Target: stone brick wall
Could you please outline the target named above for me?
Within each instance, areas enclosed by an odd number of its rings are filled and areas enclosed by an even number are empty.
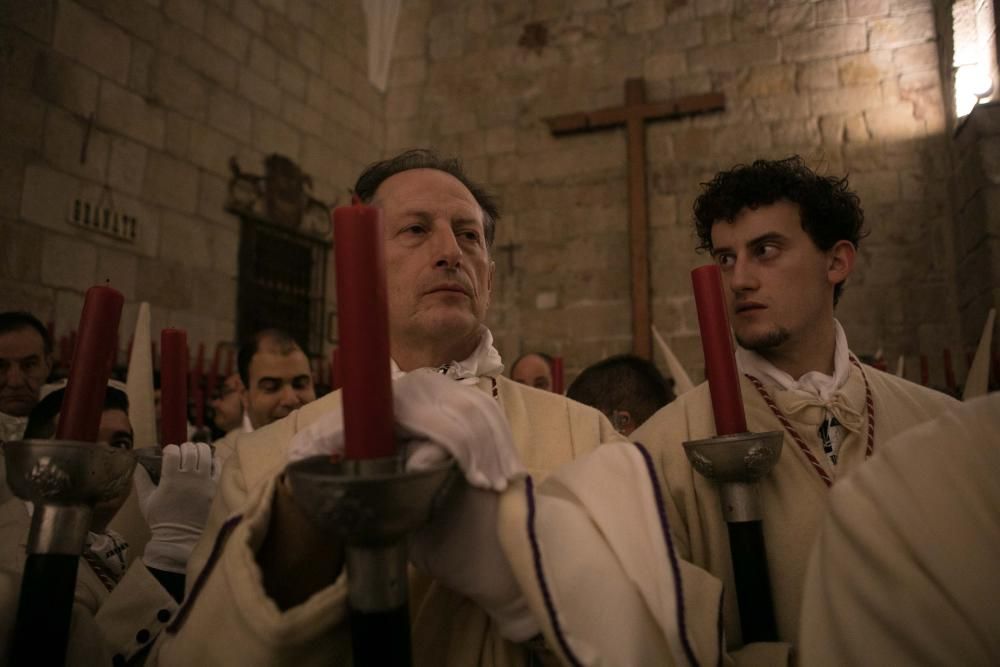
[[[700,182],[735,163],[799,153],[826,174],[847,174],[863,199],[872,234],[862,243],[858,269],[838,310],[857,352],[883,350],[890,362],[906,353],[911,379],[917,377],[916,355],[922,351],[940,358],[940,350],[958,337],[952,266],[946,130],[932,0],[825,0],[789,2],[758,0],[596,0],[569,2],[415,0],[404,4],[387,98],[387,152],[419,144],[462,156],[473,175],[489,183],[501,196],[505,214],[498,230],[498,280],[491,322],[507,359],[528,348],[566,356],[568,376],[606,355],[630,349],[625,142],[622,130],[555,139],[545,129],[543,117],[621,104],[625,78],[643,76],[652,100],[711,91],[725,92],[728,110],[723,114],[649,125],[647,136],[654,320],[696,378],[700,375],[701,357],[687,271],[706,259],[695,254],[690,210]],[[544,28],[548,43],[538,48],[523,45],[528,23]]]
[[[132,332],[137,301],[151,301],[154,335],[165,325],[187,328],[192,345],[234,338],[239,220],[223,210],[229,177],[228,159],[235,154],[244,170],[262,174],[264,156],[276,152],[290,157],[314,178],[316,195],[327,202],[344,195],[361,166],[379,156],[384,138],[384,96],[367,82],[364,17],[358,0],[333,3],[314,0],[8,0],[0,14],[0,308],[25,308],[56,324],[58,336],[77,326],[84,290],[106,278],[127,297],[121,335],[123,351]],[[70,225],[66,220],[72,199],[108,200],[139,219],[136,242],[126,243]]]

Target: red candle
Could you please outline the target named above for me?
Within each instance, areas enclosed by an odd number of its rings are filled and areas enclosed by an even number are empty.
[[[922,386],[928,386],[929,382],[929,361],[927,355],[921,353],[920,358],[920,381]]]
[[[564,385],[564,362],[562,357],[558,356],[552,358],[552,391],[558,394],[562,394]]]
[[[384,254],[384,231],[380,211],[373,207],[356,204],[348,207],[339,207],[334,210],[334,221],[339,341],[345,352],[336,358],[339,363],[339,379],[343,384],[343,401],[345,436],[345,458],[351,460],[375,459],[394,456],[396,451],[393,430],[393,406],[390,363],[386,277]]]
[[[339,348],[334,348],[331,350],[330,369],[330,383],[331,391],[332,391],[342,388],[342,379],[339,355]]]
[[[711,264],[694,269],[691,273],[706,368],[713,408],[717,435],[726,435],[746,432],[747,428],[733,346],[721,273],[719,265]]]
[[[160,367],[161,387],[161,445],[181,444],[187,441],[187,378],[188,356],[186,331],[177,329],[164,329],[161,333],[161,343],[162,355]]]
[[[944,366],[946,387],[951,391],[954,392],[956,388],[956,382],[950,350],[946,348],[943,351]]]
[[[97,285],[87,291],[79,325],[79,333],[75,338],[77,346],[73,353],[73,360],[59,418],[56,437],[60,439],[93,442],[97,441],[107,383],[110,376],[115,333],[119,325],[124,299],[120,292],[105,285]]]

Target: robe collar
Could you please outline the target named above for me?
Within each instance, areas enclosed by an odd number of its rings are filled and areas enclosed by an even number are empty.
[[[493,345],[493,337],[491,331],[484,325],[480,326],[480,342],[471,355],[462,361],[453,360],[439,366],[435,369],[440,373],[464,384],[477,384],[480,377],[489,376],[493,377],[501,374],[504,368],[500,354]],[[398,379],[408,373],[401,370],[395,361],[391,360],[392,379]]]

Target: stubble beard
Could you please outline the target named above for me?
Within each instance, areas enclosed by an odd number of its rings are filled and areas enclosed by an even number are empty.
[[[736,339],[740,346],[744,348],[766,356],[766,353],[774,350],[781,346],[789,340],[791,336],[790,332],[783,327],[778,326],[768,331],[752,336],[746,336],[736,333]]]

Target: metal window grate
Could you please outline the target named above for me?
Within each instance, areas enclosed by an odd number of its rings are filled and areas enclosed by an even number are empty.
[[[322,355],[323,349],[326,270],[330,244],[314,237],[303,235],[292,229],[273,224],[264,219],[244,211],[234,211],[241,219],[239,261],[237,334],[241,340],[265,328],[276,327],[289,333],[303,346],[308,357]]]

